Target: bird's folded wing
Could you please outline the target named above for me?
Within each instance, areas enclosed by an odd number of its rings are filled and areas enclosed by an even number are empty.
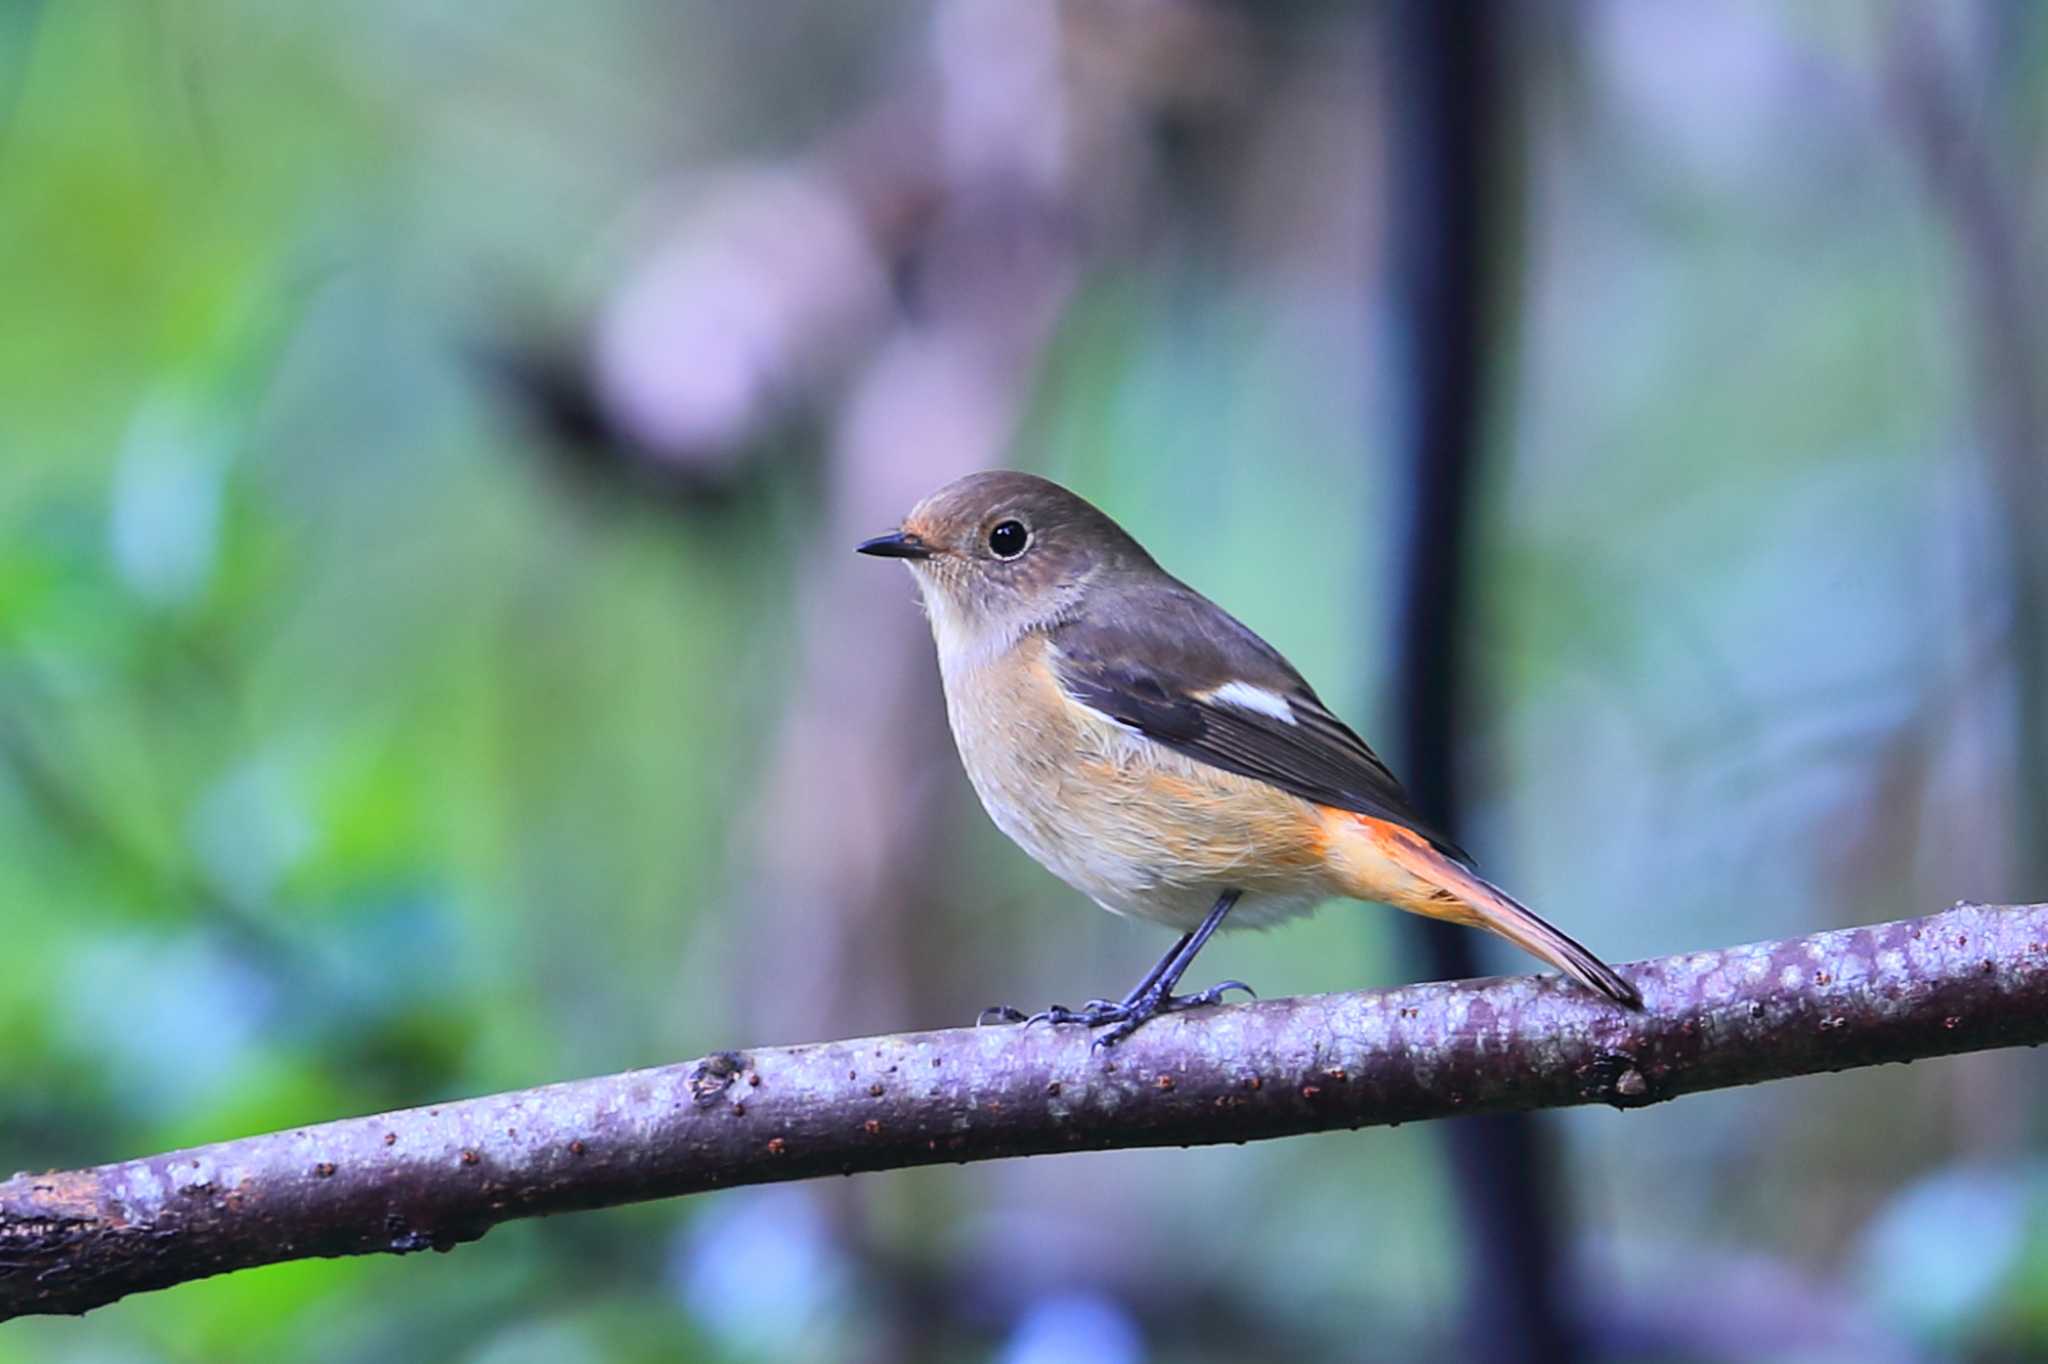
[[[1054,671],[1062,687],[1073,700],[1184,755],[1226,770],[1264,781],[1313,802],[1393,822],[1412,829],[1461,863],[1471,859],[1417,816],[1398,780],[1363,740],[1329,710],[1285,659],[1240,622],[1192,590],[1175,583],[1173,590],[1127,595],[1114,619],[1072,619],[1051,631]]]

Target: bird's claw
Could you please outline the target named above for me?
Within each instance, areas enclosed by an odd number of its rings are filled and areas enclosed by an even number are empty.
[[[1123,1016],[1124,1005],[1118,1002],[1097,999],[1090,1001],[1080,1009],[1072,1009],[1062,1004],[1054,1004],[1035,1013],[1029,1013],[1008,1005],[993,1005],[983,1009],[977,1017],[976,1026],[996,1024],[1022,1024],[1027,1027],[1042,1023],[1054,1025],[1083,1024],[1092,1027],[1115,1021]]]
[[[1229,991],[1239,990],[1256,999],[1256,993],[1248,984],[1234,979],[1221,982],[1193,995],[1177,996],[1155,988],[1133,998],[1120,1001],[1093,998],[1078,1010],[1057,1003],[1030,1015],[1007,1005],[992,1006],[982,1011],[976,1024],[1001,1023],[1022,1024],[1027,1028],[1042,1023],[1050,1026],[1075,1025],[1109,1029],[1093,1040],[1093,1049],[1113,1047],[1157,1015],[1220,1004]]]
[[[1252,999],[1258,998],[1255,990],[1244,982],[1233,979],[1217,983],[1198,993],[1187,996],[1170,997],[1162,1003],[1161,1011],[1175,1011],[1218,1004],[1222,1002],[1227,992],[1234,989],[1243,991]]]
[[[1104,1033],[1093,1040],[1092,1049],[1105,1049],[1114,1047],[1155,1016],[1195,1008],[1211,1006],[1220,1003],[1229,990],[1238,989],[1256,998],[1255,992],[1243,982],[1229,979],[1192,995],[1176,996],[1156,987],[1119,1006],[1120,1015]]]
[[[1101,1051],[1113,1047],[1161,1014],[1177,1014],[1183,1010],[1197,1010],[1220,1003],[1228,992],[1238,988],[1257,1000],[1257,992],[1241,981],[1224,981],[1192,995],[1173,995],[1156,987],[1118,1006],[1118,1017],[1103,1021],[1113,1025],[1093,1042],[1092,1051]]]
[[[1052,1005],[1025,1020],[1026,1027],[1043,1022],[1051,1025],[1080,1024],[1093,1028],[1122,1018],[1122,1005],[1106,1001],[1092,1000],[1080,1010],[1074,1010],[1058,1004]]]

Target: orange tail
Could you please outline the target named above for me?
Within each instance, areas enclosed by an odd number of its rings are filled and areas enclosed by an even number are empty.
[[[1325,814],[1330,826],[1329,859],[1347,895],[1381,901],[1409,911],[1491,931],[1627,1008],[1643,1007],[1639,991],[1595,955],[1497,887],[1432,846],[1424,837],[1396,824],[1344,811],[1330,810]]]

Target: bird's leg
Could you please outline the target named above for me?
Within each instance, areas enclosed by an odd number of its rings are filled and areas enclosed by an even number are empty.
[[[1191,932],[1183,935],[1148,971],[1144,977],[1119,1001],[1092,1000],[1085,1007],[1089,1010],[1109,1011],[1129,1008],[1173,968],[1181,952],[1188,947],[1195,935]]]
[[[1114,1046],[1159,1013],[1215,1004],[1232,988],[1254,993],[1248,985],[1236,980],[1222,982],[1192,996],[1174,996],[1171,991],[1240,898],[1241,891],[1233,889],[1223,892],[1195,932],[1182,939],[1173,952],[1118,1006],[1119,1017],[1102,1020],[1113,1025],[1092,1044],[1098,1048]]]
[[[1192,996],[1174,996],[1173,989],[1201,949],[1239,899],[1241,891],[1224,891],[1196,931],[1183,936],[1120,1001],[1091,1000],[1079,1011],[1057,1004],[1029,1017],[1014,1009],[1001,1008],[984,1011],[983,1022],[993,1016],[1011,1022],[1069,1024],[1110,1028],[1094,1042],[1097,1047],[1113,1046],[1157,1014],[1217,1003],[1231,988],[1253,993],[1242,981],[1226,981]]]
[[[983,1010],[977,1021],[978,1025],[993,1022],[1046,1022],[1057,1023],[1084,1022],[1094,1027],[1121,1019],[1135,1000],[1154,985],[1172,966],[1178,954],[1194,937],[1193,932],[1183,935],[1154,965],[1133,989],[1120,1001],[1092,999],[1079,1010],[1072,1010],[1063,1005],[1054,1005],[1033,1015],[1007,1005],[991,1006]]]

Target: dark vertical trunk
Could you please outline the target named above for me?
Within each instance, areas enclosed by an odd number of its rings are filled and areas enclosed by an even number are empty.
[[[1389,29],[1392,106],[1388,197],[1394,232],[1397,348],[1405,367],[1406,443],[1410,480],[1398,622],[1396,700],[1403,775],[1419,812],[1455,837],[1459,826],[1454,747],[1464,694],[1464,644],[1469,635],[1467,574],[1485,393],[1483,334],[1488,302],[1487,229],[1500,227],[1502,167],[1493,161],[1508,65],[1499,59],[1501,8],[1484,0],[1397,0]],[[1525,1115],[1499,1115],[1451,1124],[1444,1129],[1469,1252],[1463,1321],[1469,1356],[1494,1361],[1567,1361],[1583,1353],[1560,1308],[1561,1248],[1554,1205],[1556,1180],[1545,1130]],[[1411,922],[1435,979],[1479,975],[1473,931],[1416,917]]]

